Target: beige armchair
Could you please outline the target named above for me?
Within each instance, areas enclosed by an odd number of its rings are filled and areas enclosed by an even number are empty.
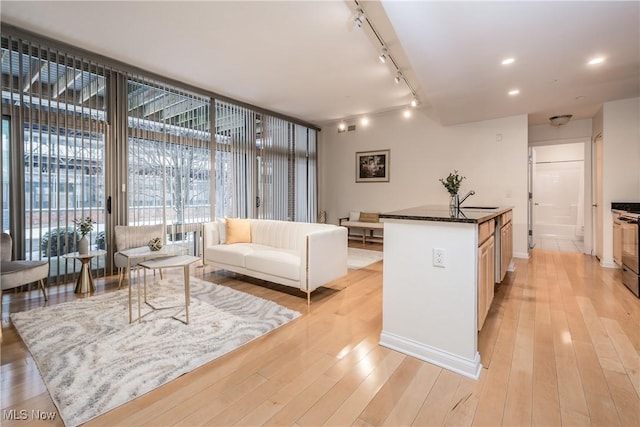
[[[0,257],[0,275],[1,287],[0,296],[3,291],[38,281],[46,302],[48,299],[44,280],[49,276],[49,265],[48,261],[12,260],[12,239],[10,235],[2,232],[0,246],[1,250]]]
[[[136,226],[115,226],[115,242],[114,265],[118,268],[119,282],[119,288],[121,287],[129,259],[119,252],[129,249],[148,246],[149,242],[154,238],[159,237],[164,245],[166,244],[166,229],[163,223],[154,225]],[[130,267],[135,267],[140,262],[146,259],[142,257],[138,257],[131,261]]]

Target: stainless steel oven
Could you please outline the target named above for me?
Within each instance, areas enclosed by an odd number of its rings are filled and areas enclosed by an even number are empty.
[[[640,261],[640,238],[639,219],[640,215],[636,214],[623,214],[620,218],[622,230],[622,267],[623,271],[622,276],[623,283],[640,299],[640,271],[639,267]]]

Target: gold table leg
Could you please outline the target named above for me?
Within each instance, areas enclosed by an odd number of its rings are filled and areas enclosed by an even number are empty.
[[[88,258],[80,258],[81,263],[82,263],[81,267],[74,292],[78,294],[90,293],[95,291],[95,286],[94,286],[89,265],[91,258],[87,257]]]

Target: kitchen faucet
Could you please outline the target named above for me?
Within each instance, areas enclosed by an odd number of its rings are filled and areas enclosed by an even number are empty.
[[[465,200],[470,196],[474,195],[475,193],[475,191],[474,190],[470,190],[461,200],[457,195],[454,198],[454,207],[456,210],[460,209],[460,207]]]

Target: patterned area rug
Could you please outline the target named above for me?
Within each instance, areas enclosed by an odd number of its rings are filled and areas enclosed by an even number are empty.
[[[362,268],[379,261],[383,259],[383,252],[348,247],[348,257],[347,264],[349,269],[358,269]]]
[[[174,308],[153,311],[149,308],[144,309],[141,323],[128,324],[128,291],[124,289],[119,291],[62,304],[12,314],[11,319],[35,360],[53,400],[67,426],[76,426],[115,408],[247,343],[296,318],[301,314],[267,300],[192,277],[190,281],[191,287],[190,324],[186,325],[170,316],[184,317],[184,289],[181,279],[172,278],[148,287],[149,301],[155,306],[178,306]]]

